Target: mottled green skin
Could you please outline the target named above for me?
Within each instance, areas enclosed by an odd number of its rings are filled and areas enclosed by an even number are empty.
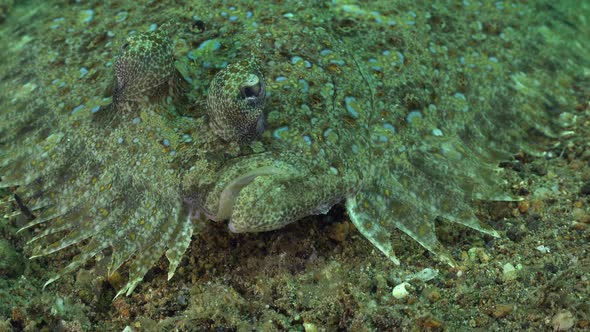
[[[174,65],[174,59],[172,42],[169,37],[169,24],[150,32],[134,34],[128,38],[121,48],[121,53],[117,58],[114,64],[114,78],[113,105],[117,108],[130,107],[129,103],[140,101],[145,98],[153,100],[167,95],[180,87],[180,77]]]
[[[462,32],[439,23],[454,15],[451,7],[433,7],[432,17],[413,17],[409,10],[397,11],[389,5],[346,6],[336,2],[328,5],[312,4],[292,9],[295,15],[275,20],[261,13],[260,20],[244,18],[247,5],[235,9],[242,19],[237,25],[220,25],[218,38],[224,48],[202,59],[215,63],[221,58],[231,64],[214,78],[196,62],[182,70],[191,80],[191,96],[214,81],[210,94],[219,86],[227,87],[216,102],[202,108],[206,95],[197,95],[195,103],[183,103],[177,98],[158,98],[161,102],[149,101],[158,95],[172,95],[178,80],[159,88],[177,74],[171,57],[172,41],[162,32],[138,33],[115,61],[116,82],[113,103],[127,107],[104,107],[94,115],[88,107],[73,113],[59,105],[42,112],[44,101],[56,99],[51,86],[34,105],[27,105],[15,96],[17,106],[2,114],[2,187],[12,187],[36,218],[26,228],[39,225],[45,228],[33,238],[34,256],[43,256],[87,239],[79,254],[56,278],[75,269],[106,248],[111,246],[110,274],[130,260],[129,282],[118,292],[129,295],[164,252],[169,260],[171,278],[193,235],[207,219],[229,222],[230,231],[251,232],[278,229],[307,215],[322,213],[335,203],[345,202],[350,218],[360,232],[393,261],[398,263],[391,244],[399,229],[452,265],[452,259],[436,239],[433,221],[437,215],[492,235],[498,235],[475,218],[470,202],[474,199],[514,199],[504,192],[495,166],[520,148],[532,152],[535,145],[523,141],[532,128],[549,134],[551,121],[542,110],[546,101],[543,95],[532,93],[535,77],[546,73],[517,74],[489,59],[496,48],[506,48],[498,60],[520,62],[511,55],[522,54],[528,36],[512,36],[509,45],[494,31],[484,39],[464,40]],[[266,130],[245,140],[239,135],[222,136],[216,128],[235,130],[236,120],[211,128],[211,115],[223,114],[236,97],[244,75],[227,75],[232,68],[250,72],[249,66],[239,64],[254,57],[261,74],[266,78]],[[430,40],[428,29],[412,29],[415,24],[437,30],[430,46],[420,41]],[[464,18],[457,18],[456,26],[467,26]],[[210,21],[220,23],[221,17],[211,15]],[[194,9],[207,13],[204,3]],[[441,57],[458,60],[440,62]]]

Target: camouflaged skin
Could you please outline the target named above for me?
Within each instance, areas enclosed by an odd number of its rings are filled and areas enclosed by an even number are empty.
[[[114,108],[130,108],[129,103],[136,102],[146,99],[153,101],[164,97],[179,89],[184,88],[184,83],[174,64],[173,46],[169,36],[168,30],[172,28],[170,23],[166,23],[154,31],[132,34],[121,47],[121,52],[114,64],[114,82],[112,98],[112,104]]]
[[[192,237],[206,220],[228,221],[231,232],[254,232],[276,229],[308,215],[324,213],[335,203],[345,203],[350,218],[362,234],[395,263],[399,262],[391,246],[400,230],[452,265],[452,259],[436,238],[433,220],[438,216],[494,236],[499,235],[474,217],[473,199],[517,199],[506,193],[497,165],[517,151],[540,152],[542,144],[530,140],[557,135],[554,112],[572,105],[555,102],[550,113],[545,111],[552,94],[568,95],[568,91],[550,79],[552,71],[531,71],[526,68],[551,66],[562,77],[573,77],[577,67],[556,61],[562,54],[553,53],[543,43],[556,43],[549,30],[543,26],[544,18],[526,23],[528,34],[510,34],[510,44],[494,31],[485,38],[467,40],[459,26],[470,26],[469,15],[455,17],[450,8],[433,6],[431,17],[404,16],[377,2],[362,8],[334,2],[326,5],[315,3],[295,8],[298,15],[277,19],[264,11],[230,25],[220,16],[209,17],[222,48],[182,68],[195,102],[188,106],[162,97],[159,102],[150,101],[155,89],[175,75],[172,37],[160,31],[135,34],[116,61],[113,75],[117,83],[112,102],[129,104],[124,111],[108,106],[83,85],[73,85],[65,97],[57,84],[50,84],[58,70],[43,61],[12,68],[0,64],[0,69],[8,78],[28,74],[30,81],[3,80],[2,91],[20,91],[12,97],[2,97],[0,186],[9,188],[15,193],[8,198],[31,222],[22,229],[36,230],[30,241],[34,257],[47,255],[81,242],[80,254],[48,283],[76,269],[110,246],[109,274],[129,262],[129,281],[116,294],[130,294],[163,253],[170,262],[168,275],[171,279]],[[267,83],[244,95],[264,97],[265,103],[244,104],[236,101],[244,97],[243,85],[257,86],[254,77]],[[86,107],[67,108],[61,101],[81,94],[89,97]],[[50,54],[55,45],[39,43],[34,54]],[[245,104],[256,107],[253,117],[239,118]],[[499,25],[509,30],[510,16],[498,14]],[[250,7],[236,3],[236,12],[245,13]],[[4,50],[10,56],[21,56],[18,51]],[[196,4],[195,10],[206,13],[208,9]],[[416,29],[412,26],[430,25],[430,29]],[[264,132],[257,124],[265,117]],[[203,108],[207,92],[212,100]],[[247,60],[256,58],[256,69]],[[510,67],[497,62],[513,62]],[[526,42],[535,37],[536,45]],[[185,39],[192,37],[177,31]]]

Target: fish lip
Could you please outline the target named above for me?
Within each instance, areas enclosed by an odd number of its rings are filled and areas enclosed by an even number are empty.
[[[235,204],[243,189],[248,186],[258,177],[281,177],[291,173],[275,165],[266,165],[243,173],[235,177],[228,183],[225,186],[221,192],[214,220],[229,220],[228,226],[231,232],[236,233],[241,233],[246,232],[249,230],[242,229],[231,220],[234,213]]]
[[[225,220],[230,219],[233,213],[234,207],[236,200],[240,194],[241,190],[252,182],[257,176],[261,176],[263,174],[244,174],[233,179],[230,183],[225,186],[220,195],[219,203],[216,215],[215,215],[217,220]]]
[[[233,233],[242,233],[242,231],[240,229],[236,228],[236,226],[231,219],[228,224],[228,229]]]

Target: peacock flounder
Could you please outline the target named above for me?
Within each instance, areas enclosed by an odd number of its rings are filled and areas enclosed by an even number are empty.
[[[517,149],[536,150],[523,139],[533,130],[550,134],[548,115],[529,105],[542,105],[542,96],[524,94],[513,86],[526,84],[525,79],[481,55],[506,43],[497,36],[475,42],[461,37],[459,31],[439,29],[428,47],[431,32],[412,28],[416,21],[429,19],[412,17],[392,23],[386,14],[335,3],[301,8],[299,14],[257,25],[245,18],[236,30],[221,29],[214,39],[222,47],[214,54],[203,52],[192,61],[175,62],[172,39],[178,28],[169,26],[131,36],[115,61],[112,101],[71,111],[50,103],[42,111],[23,98],[3,99],[1,130],[2,149],[1,186],[13,189],[12,201],[30,221],[23,229],[38,229],[31,241],[34,257],[48,255],[72,245],[81,244],[80,253],[47,284],[111,247],[109,274],[129,260],[129,281],[116,294],[130,294],[163,253],[170,260],[168,278],[172,277],[195,232],[205,220],[228,221],[232,232],[256,232],[276,229],[309,215],[324,213],[333,205],[344,202],[350,218],[359,231],[394,263],[399,264],[391,244],[399,229],[451,265],[454,260],[436,238],[433,219],[440,217],[496,237],[497,233],[477,220],[470,202],[475,199],[500,200],[514,199],[504,192],[497,162],[510,158]],[[504,52],[503,62],[526,47],[516,40]],[[51,100],[52,86],[42,89],[43,100]],[[470,57],[462,60],[448,50],[459,50]],[[36,64],[39,73],[47,71],[42,62]],[[457,61],[440,61],[453,55]],[[456,18],[456,26],[468,19]]]

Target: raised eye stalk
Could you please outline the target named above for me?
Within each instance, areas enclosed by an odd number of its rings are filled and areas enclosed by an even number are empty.
[[[207,109],[209,116],[210,128],[221,138],[226,141],[236,141],[240,143],[245,143],[257,138],[265,130],[265,118],[263,110],[266,92],[264,79],[256,65],[250,62],[246,61],[230,65],[217,74],[210,85],[207,102]]]

